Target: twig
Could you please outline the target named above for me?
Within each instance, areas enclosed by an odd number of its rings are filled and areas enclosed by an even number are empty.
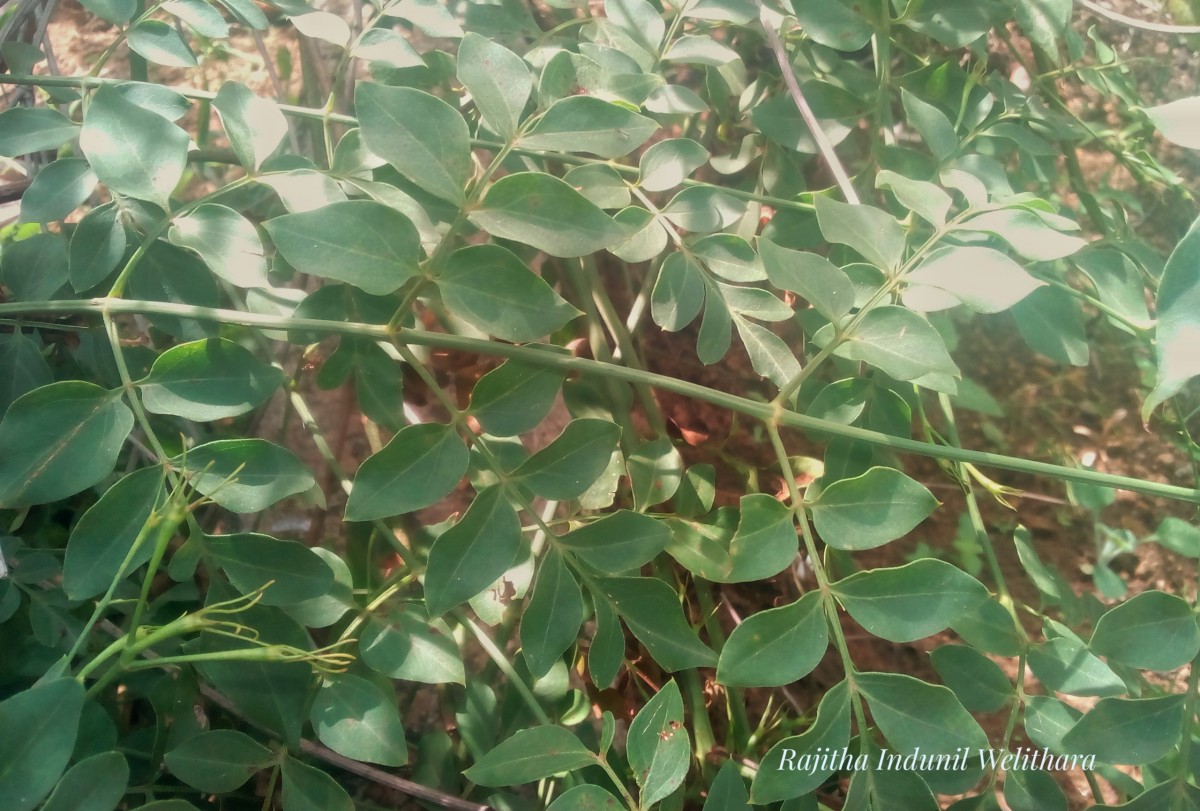
[[[392,774],[341,755],[318,743],[303,738],[300,743],[301,750],[307,754],[371,781],[413,797],[426,800],[445,808],[457,809],[461,811],[494,811],[491,806],[468,801]],[[198,686],[201,694],[207,699],[235,717],[239,718],[269,734],[276,736],[276,732],[245,718],[232,701],[214,688],[203,683]],[[109,620],[101,620],[97,626],[116,638],[123,636],[125,632]],[[159,658],[152,650],[146,650],[141,653],[142,658],[152,659]]]
[[[1200,25],[1182,25],[1155,23],[1140,20],[1103,7],[1091,0],[1075,0],[1079,5],[1100,16],[1112,21],[1134,28],[1151,32],[1172,35],[1195,35],[1200,34]]]
[[[791,96],[805,123],[811,131],[814,141],[847,202],[853,204],[859,204],[860,200],[827,134],[821,126],[801,90],[783,44],[772,23],[768,20],[766,10],[761,0],[754,0],[760,12],[760,21],[766,33],[769,44],[773,52]]]

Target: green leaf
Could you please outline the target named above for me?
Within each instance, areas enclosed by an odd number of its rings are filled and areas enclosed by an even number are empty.
[[[821,232],[828,241],[846,245],[861,255],[869,262],[885,270],[893,270],[898,267],[903,257],[905,242],[905,231],[890,214],[873,206],[844,204],[824,196],[818,196],[815,202],[818,221]]]
[[[128,764],[124,756],[118,752],[112,751],[94,755],[79,761],[66,772],[42,807],[42,811],[114,811],[126,792],[130,772]]]
[[[367,459],[359,468],[346,506],[346,519],[350,521],[366,521],[399,515],[429,506],[452,491],[466,472],[469,461],[469,452],[453,427],[435,423],[426,423],[402,428],[384,448]]]
[[[953,306],[960,301],[973,311],[981,313],[995,313],[1009,309],[1044,284],[1034,278],[1012,259],[990,248],[953,246],[940,248],[932,252],[920,266],[905,277],[910,286],[904,297],[905,304],[913,309],[925,311],[944,309],[946,304]],[[933,301],[929,300],[929,288],[935,288]],[[949,301],[943,301],[946,293],[950,296]]]
[[[158,501],[163,489],[163,469],[156,466],[135,471],[114,484],[80,518],[70,535],[63,565],[63,589],[71,599],[83,600],[104,592],[120,572],[137,539]],[[153,544],[144,542],[132,555],[123,569],[126,576],[148,561],[153,552]]]
[[[221,117],[221,123],[238,160],[246,169],[256,170],[279,148],[288,133],[288,122],[273,101],[255,95],[239,82],[225,82],[212,102],[212,106]]]
[[[38,343],[26,336],[21,329],[17,328],[7,335],[0,336],[0,366],[5,372],[0,378],[0,416],[19,397],[53,381],[53,374],[43,355]]]
[[[107,203],[91,210],[77,225],[71,237],[69,251],[69,281],[77,293],[93,288],[105,279],[118,265],[125,254],[126,244],[126,233],[120,219],[120,210],[114,203]]]
[[[339,16],[331,12],[317,11],[307,11],[290,17],[290,21],[298,32],[306,37],[323,40],[344,49],[349,43],[352,36],[349,24]]]
[[[632,577],[597,578],[599,588],[636,638],[644,645],[654,660],[667,671],[673,672],[690,668],[715,666],[717,658],[713,652],[700,641],[695,631],[687,622],[675,593],[665,582],[656,578]]]
[[[928,222],[938,228],[944,227],[953,202],[949,194],[940,187],[932,183],[913,179],[889,170],[882,170],[876,174],[876,188],[890,190],[900,204],[922,217]]]
[[[1146,591],[1107,611],[1097,623],[1088,646],[1093,652],[1130,667],[1161,671],[1174,670],[1192,660],[1200,651],[1200,627],[1190,605],[1180,597],[1160,591]]]
[[[507,140],[511,140],[516,133],[523,112],[533,87],[533,79],[524,61],[509,49],[471,31],[460,42],[457,58],[457,74],[460,81],[471,95],[484,121],[496,132]]]
[[[678,186],[690,175],[708,162],[709,155],[706,149],[696,141],[686,138],[673,138],[654,143],[641,155],[639,185],[648,192],[658,192],[670,190]]]
[[[901,89],[902,102],[908,122],[917,130],[939,163],[945,162],[957,152],[959,145],[959,140],[954,126],[946,115],[938,108],[904,89]]]
[[[696,355],[703,364],[710,365],[718,362],[727,354],[732,342],[732,316],[730,308],[722,294],[722,287],[710,279],[702,277],[704,286],[705,300],[704,313],[696,343]]]
[[[562,299],[546,282],[533,272],[513,253],[496,245],[475,245],[460,249],[450,256],[436,281],[444,302],[453,314],[490,335],[513,342],[529,342],[554,332],[583,313]]]
[[[1093,285],[1100,301],[1130,321],[1145,327],[1153,325],[1147,307],[1145,291],[1141,274],[1138,268],[1128,256],[1114,249],[1101,247],[1084,250],[1071,258],[1076,267],[1086,275]]]
[[[504,497],[500,485],[494,485],[480,492],[459,522],[439,536],[431,548],[424,582],[427,608],[432,616],[438,616],[487,589],[513,564],[519,550],[521,538],[520,522],[516,513]]]
[[[1059,637],[1033,647],[1028,651],[1028,664],[1033,673],[1049,690],[1077,696],[1110,696],[1126,693],[1125,684],[1106,664],[1086,649],[1079,640],[1066,637]]]
[[[604,471],[621,435],[620,427],[606,420],[586,418],[571,421],[554,441],[530,457],[511,474],[512,480],[530,488],[534,493],[544,498],[559,501],[578,498]]]
[[[736,50],[708,36],[684,35],[673,40],[662,57],[663,61],[694,65],[718,67],[740,60],[740,56]]]
[[[229,34],[229,27],[221,13],[213,6],[201,0],[168,0],[162,4],[162,10],[178,18],[198,34],[211,39],[226,39]]]
[[[759,325],[740,317],[733,317],[734,324],[750,358],[753,369],[758,374],[768,379],[777,386],[782,388],[800,372],[800,365],[790,347],[774,333]]]
[[[952,690],[965,709],[971,712],[995,712],[1005,707],[1014,696],[1014,687],[1008,678],[995,662],[973,648],[959,645],[943,645],[930,652],[931,663],[946,686]]]
[[[691,243],[690,248],[693,255],[712,273],[724,280],[737,283],[751,283],[767,279],[767,274],[753,247],[745,240],[733,234],[713,234],[701,238]]]
[[[333,571],[313,550],[298,541],[282,540],[256,533],[242,533],[231,535],[204,536],[203,548],[225,572],[232,584],[245,595],[265,587],[260,600],[262,605],[288,605],[320,597],[328,592],[333,582]]]
[[[17,157],[31,153],[57,149],[78,135],[79,126],[55,109],[49,108],[14,107],[0,112],[0,156]]]
[[[566,172],[563,179],[595,205],[603,209],[620,209],[629,205],[631,200],[630,189],[624,177],[611,166],[601,163],[579,165]]]
[[[242,513],[259,512],[285,498],[311,489],[316,483],[311,473],[291,451],[262,439],[252,438],[213,441],[199,446],[172,460],[172,464],[189,476],[191,485],[198,491],[227,509]]]
[[[643,444],[628,456],[627,463],[635,509],[641,511],[664,502],[673,497],[679,486],[683,470],[683,459],[668,437],[660,438]]]
[[[11,293],[11,298],[17,301],[41,301],[53,299],[68,280],[68,257],[66,240],[60,233],[41,232],[6,246],[0,258],[0,279]]]
[[[354,811],[355,804],[345,790],[326,772],[305,764],[290,755],[284,758],[282,766],[282,790],[281,795],[283,811]]]
[[[733,225],[743,216],[746,210],[745,202],[713,186],[689,186],[678,192],[662,210],[663,215],[680,229],[700,233],[710,233],[720,231]]]
[[[821,151],[790,95],[782,92],[759,104],[750,112],[750,118],[766,138],[774,143],[803,155],[818,155]],[[816,121],[834,146],[844,140],[852,130],[843,122],[826,119]]]
[[[702,811],[749,811],[749,795],[739,769],[732,757],[723,763],[712,783],[703,807]]]
[[[611,686],[623,663],[625,648],[625,636],[619,618],[611,604],[599,596],[593,595],[593,602],[596,629],[588,653],[588,667],[592,682],[603,689]]]
[[[228,729],[204,731],[183,742],[165,754],[164,761],[168,769],[183,782],[203,792],[218,793],[232,792],[240,787],[254,774],[272,764],[275,758],[272,752],[242,732]]]
[[[1076,253],[1087,245],[1087,241],[1079,237],[1065,234],[1051,227],[1033,211],[1021,208],[1008,208],[989,211],[967,220],[957,227],[964,230],[992,233],[1007,241],[1021,256],[1034,261],[1053,261]]]
[[[1059,699],[1038,695],[1026,696],[1023,723],[1030,740],[1036,744],[1056,752],[1062,752],[1062,738],[1079,719],[1082,713]]]
[[[456,21],[454,16],[440,0],[400,0],[388,7],[389,16],[396,16],[409,21],[429,37],[454,39],[463,37],[463,30]]]
[[[1141,765],[1154,762],[1166,755],[1179,743],[1184,715],[1183,710],[1187,698],[1183,695],[1169,695],[1153,698],[1135,699],[1103,698],[1064,735],[1062,743],[1064,751],[1084,755],[1094,755],[1097,762],[1130,765]]]
[[[471,397],[471,412],[487,433],[496,436],[512,436],[530,431],[542,422],[553,406],[566,376],[564,371],[510,359],[486,374],[474,385]]]
[[[217,276],[235,286],[243,288],[271,286],[267,277],[268,270],[261,240],[255,227],[245,218],[232,209],[218,204],[204,204],[192,210],[188,215],[174,219],[168,235],[169,241],[177,246],[195,251]]]
[[[1012,769],[1007,771],[1003,788],[1005,801],[1012,811],[1068,811],[1068,801],[1055,779],[1046,771],[1031,769]]]
[[[13,507],[47,503],[67,497],[98,483],[113,470],[122,447],[133,426],[133,415],[117,394],[108,392],[93,384],[80,381],[63,381],[44,386],[20,397],[11,405],[0,422],[0,507]]]
[[[602,158],[615,159],[628,154],[643,145],[659,127],[657,123],[626,108],[592,96],[569,96],[554,103],[519,142],[523,148],[576,153],[590,153]]]
[[[854,478],[836,481],[823,490],[817,500],[810,505],[816,529],[826,543],[834,548],[852,551],[872,549],[904,536],[931,514],[938,504],[936,498],[922,485],[895,468],[873,467],[865,473]]]
[[[240,415],[253,409],[267,400],[284,380],[283,371],[257,359],[248,350],[229,340],[217,338],[176,345],[156,359],[149,375],[138,383],[145,408],[153,413],[170,414],[197,421],[211,421]]]
[[[1170,550],[1186,557],[1200,557],[1200,529],[1181,519],[1172,516],[1168,516],[1163,518],[1155,532],[1149,539]]]
[[[1006,4],[1012,8],[1015,13],[1016,19],[1030,40],[1056,63],[1058,62],[1058,41],[1065,33],[1069,24],[1073,5],[1072,0],[1006,0]]]
[[[459,205],[465,201],[464,188],[472,173],[469,130],[465,121],[456,109],[438,98],[413,88],[387,87],[374,83],[361,83],[356,89],[355,104],[363,141],[370,151],[387,161],[405,177],[431,194]]]
[[[440,619],[430,620],[421,606],[400,604],[372,615],[360,639],[359,645],[363,663],[390,678],[429,684],[465,683],[465,672],[462,658],[449,626]]]
[[[473,783],[485,786],[520,785],[585,767],[596,762],[596,756],[586,748],[573,733],[559,726],[540,726],[521,730],[494,748],[462,774]]]
[[[220,307],[220,295],[215,279],[196,255],[158,239],[150,248],[129,278],[129,297],[136,299],[187,304],[204,307]],[[214,331],[211,325],[173,316],[152,315],[148,318],[154,326],[181,340],[195,340],[211,336]]]
[[[138,22],[129,29],[127,42],[130,49],[152,63],[172,67],[194,67],[198,64],[195,56],[175,28],[168,23],[160,20],[145,19]]]
[[[425,63],[409,43],[406,38],[397,32],[386,28],[371,28],[364,32],[351,49],[354,57],[392,68],[401,68],[424,67]]]
[[[604,11],[606,18],[610,20],[647,52],[653,54],[658,53],[666,32],[666,26],[658,10],[646,0],[604,0]]]
[[[1200,354],[1194,351],[1200,336],[1200,218],[1198,218],[1172,252],[1163,271],[1156,300],[1157,320],[1155,339],[1157,366],[1157,379],[1154,389],[1147,397],[1142,409],[1142,421],[1148,421],[1150,413],[1159,405],[1182,390],[1185,384],[1200,373]]]
[[[352,284],[370,294],[381,295],[393,292],[419,273],[420,237],[414,225],[396,209],[367,199],[332,203],[314,211],[283,215],[266,222],[264,226],[281,254],[290,265],[301,272]]]
[[[946,46],[955,49],[967,46],[986,34],[991,29],[991,8],[983,4],[963,3],[959,0],[927,0],[911,15],[906,14],[906,25],[913,30],[931,37]]]
[[[793,520],[793,511],[768,494],[751,494],[741,497],[738,527],[730,542],[730,572],[719,582],[746,582],[765,579],[781,572],[795,560],[799,542]]]
[[[924,558],[900,567],[862,571],[832,584],[831,590],[852,617],[870,633],[893,642],[910,642],[930,636],[943,630],[988,597],[988,591],[978,580],[951,564],[932,558]]]
[[[1089,361],[1089,349],[1083,315],[1076,300],[1071,294],[1055,287],[1040,287],[1013,307],[1011,311],[1020,334],[1027,344],[1036,351],[1059,363],[1085,367]],[[1162,376],[1162,322],[1160,309],[1159,331],[1160,371]],[[1153,401],[1156,395],[1153,391],[1146,403]],[[1147,408],[1144,404],[1143,411],[1148,415],[1153,406]]]
[[[813,253],[794,251],[777,245],[764,236],[759,238],[758,244],[764,266],[771,284],[777,288],[798,294],[810,303],[816,311],[834,323],[850,312],[854,305],[854,292],[851,282],[844,272],[825,258]]]
[[[803,734],[786,738],[775,745],[760,762],[764,765],[756,774],[751,787],[751,803],[759,805],[801,797],[819,787],[836,769],[836,765],[827,765],[834,759],[827,757],[821,762],[821,755],[840,751],[848,745],[850,734],[850,696],[847,682],[842,680],[826,692],[819,702],[815,721]],[[828,768],[819,768],[825,763]]]
[[[675,681],[671,680],[662,686],[656,694],[646,703],[630,723],[627,741],[627,755],[637,783],[641,790],[640,801],[643,806],[648,806],[668,796],[681,785],[690,765],[690,737],[684,725],[684,712],[682,696]]]
[[[626,807],[614,796],[608,791],[598,786],[590,784],[582,784],[569,789],[556,798],[548,807],[546,811],[623,811]]]
[[[536,172],[522,172],[503,177],[488,189],[479,208],[470,214],[471,221],[494,236],[530,245],[553,256],[568,258],[583,256],[616,244],[629,235],[626,230],[564,181],[550,175]]]
[[[558,538],[558,544],[593,567],[603,572],[617,574],[634,570],[651,561],[665,549],[670,540],[670,532],[664,523],[648,516],[627,510],[621,510],[604,516]]]
[[[905,675],[885,673],[862,673],[855,676],[855,683],[870,707],[873,718],[896,753],[906,755],[919,751],[926,756],[953,755],[965,746],[972,753],[988,747],[988,737],[948,688],[929,684]],[[979,768],[971,766],[961,780],[967,784],[959,792],[964,791],[978,779]],[[954,781],[953,773],[939,776]]]
[[[820,596],[817,592],[810,592],[795,603],[759,612],[747,618],[733,630],[721,652],[717,670],[717,682],[730,686],[753,687],[780,686],[799,680],[812,671],[824,656],[828,643],[828,629]]]
[[[520,635],[522,652],[531,674],[536,678],[544,677],[574,642],[584,619],[584,603],[579,586],[560,553],[551,548],[544,556],[539,568],[532,596],[521,619]]]
[[[614,215],[614,221],[618,226],[626,228],[627,237],[608,247],[609,251],[622,260],[630,263],[646,261],[659,255],[665,248],[669,239],[667,230],[659,219],[643,208],[637,207],[627,207]]]
[[[693,321],[700,311],[705,299],[704,272],[689,252],[677,251],[668,255],[661,265],[651,296],[651,313],[656,324],[670,332],[681,330]]]
[[[131,20],[137,12],[137,6],[135,0],[86,0],[80,4],[97,16],[109,22],[117,24],[123,24]]]
[[[86,200],[94,190],[98,180],[87,161],[77,158],[64,158],[52,162],[38,173],[21,198],[21,218],[23,222],[44,223],[64,219]]]
[[[30,811],[52,790],[68,763],[75,743],[84,700],[83,686],[73,679],[59,679],[43,683],[14,695],[0,703],[0,795],[4,800],[7,811]]]
[[[874,32],[870,23],[860,15],[837,0],[830,0],[824,3],[813,3],[802,0],[793,0],[791,5],[803,31],[818,44],[837,50],[848,52],[857,51],[865,46]]]
[[[929,323],[916,314],[902,307],[886,305],[869,310],[853,333],[833,352],[838,356],[864,362],[876,367],[898,380],[907,381],[934,374],[957,377],[961,374],[948,352],[943,338]]]
[[[1192,96],[1154,107],[1142,108],[1144,113],[1167,140],[1177,145],[1192,149],[1200,149],[1200,96]]]
[[[80,147],[101,182],[114,192],[155,203],[164,208],[169,208],[169,196],[181,179],[186,163],[189,138],[184,131],[157,114],[148,111],[124,98],[114,87],[105,84],[96,91],[88,108],[79,138]]]
[[[394,699],[373,682],[350,674],[335,674],[326,678],[317,693],[310,711],[310,720],[319,740],[336,752],[352,759],[388,766],[404,766],[407,762],[407,746],[404,731]]]

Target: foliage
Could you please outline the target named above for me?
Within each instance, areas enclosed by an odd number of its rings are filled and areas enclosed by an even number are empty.
[[[1200,149],[1200,97],[1142,104],[1130,68],[1066,0],[605,1],[364,3],[354,24],[295,0],[262,6],[242,0],[83,0],[113,33],[87,76],[53,76],[39,42],[4,42],[5,84],[36,89],[36,103],[0,112],[0,156],[50,156],[33,177],[0,254],[0,553],[0,796],[6,809],[355,808],[362,776],[430,803],[455,808],[741,808],[984,809],[1068,808],[1062,786],[1041,768],[984,755],[1024,747],[1095,759],[1085,779],[1123,808],[1196,809],[1196,668],[1200,643],[1193,589],[1130,594],[1113,560],[1141,541],[1196,559],[1200,529],[1172,516],[1149,538],[1126,537],[1101,520],[1113,490],[1200,504],[1197,488],[961,447],[957,422],[965,410],[1004,416],[957,338],[978,317],[1016,328],[1032,360],[1086,367],[1097,345],[1146,361],[1143,419],[1192,458],[1200,352],[1200,219],[1165,258],[1134,227],[1139,199],[1101,188],[1080,170],[1079,150],[1108,151],[1149,195],[1194,212],[1185,182],[1151,151],[1153,134]],[[1021,497],[1013,484],[1062,482],[1096,529],[1095,594],[1079,595],[1028,530],[985,518],[980,504]],[[245,54],[281,16],[305,39],[302,96],[286,96],[292,57],[276,59],[277,99],[230,80],[215,93],[166,82]],[[777,469],[680,439],[655,397],[665,392],[729,412]],[[930,456],[966,506],[953,554],[924,544],[906,564],[888,551],[943,506],[904,462]],[[928,679],[856,665],[855,634],[898,645],[937,636]],[[333,388],[353,393],[371,453],[346,471],[319,401]],[[813,707],[781,711],[782,690],[822,664],[839,674]],[[1080,119],[1061,95],[1083,89],[1111,101],[1118,125]],[[443,723],[405,729],[402,710],[419,694],[435,698]],[[883,768],[887,756],[951,756],[970,753],[952,769]],[[777,602],[740,618],[728,597],[747,582]],[[275,520],[309,511],[319,517],[304,544]],[[674,365],[652,372],[646,350],[667,332]],[[743,394],[695,383],[717,363]],[[101,78],[115,54],[128,54],[129,76]],[[29,4],[9,4],[5,31],[16,31]],[[452,362],[485,358],[476,381]],[[432,397],[434,418],[410,406]],[[341,520],[323,524],[327,497]]]

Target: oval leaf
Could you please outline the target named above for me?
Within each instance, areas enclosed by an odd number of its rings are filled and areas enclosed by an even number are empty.
[[[28,393],[14,401],[0,422],[0,507],[14,507],[51,502],[77,493],[99,482],[113,470],[120,450],[133,425],[133,414],[117,395],[95,385],[79,381],[64,381],[45,386]]]
[[[894,468],[874,467],[865,473],[854,478],[836,481],[823,490],[817,500],[810,505],[816,529],[826,543],[835,548],[850,551],[857,551],[875,548],[905,535],[931,514],[939,502],[925,487]]]
[[[228,340],[219,338],[182,344],[171,348],[156,359],[149,375],[138,383],[145,408],[154,413],[174,415],[198,421],[218,420],[243,414],[262,404],[283,383],[284,375],[282,370],[260,361],[240,345]]]
[[[596,756],[585,747],[574,734],[559,726],[542,726],[521,730],[494,748],[463,773],[467,779],[480,785],[493,786],[519,785],[588,766],[596,762]]]
[[[453,490],[467,470],[470,453],[452,426],[426,422],[401,429],[384,448],[366,460],[358,470],[346,509],[346,520],[363,521],[395,516],[431,505]]]
[[[953,565],[937,559],[925,558],[897,568],[877,569],[859,572],[832,584],[831,590],[853,618],[869,632],[893,642],[908,642],[927,637],[944,629],[988,598],[988,591],[978,580]]]
[[[731,686],[781,686],[798,680],[813,670],[824,655],[828,644],[828,629],[819,593],[811,591],[795,603],[757,613],[749,617],[734,629],[721,652],[717,670],[717,682]]]

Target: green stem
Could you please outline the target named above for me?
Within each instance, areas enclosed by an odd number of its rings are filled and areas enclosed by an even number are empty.
[[[841,624],[836,600],[833,596],[824,563],[819,554],[808,520],[804,498],[798,487],[790,459],[782,440],[777,424],[769,421],[766,426],[783,477],[787,485],[794,519],[799,526],[810,565],[816,578],[828,626],[840,659],[850,693],[852,708],[859,734],[865,741],[868,729],[863,701],[855,682],[856,669],[853,663]],[[873,772],[869,757],[867,761],[867,780],[873,780]]]
[[[232,310],[159,302],[99,298],[95,299],[0,303],[0,316],[22,314],[93,314],[101,312],[165,315],[273,330],[308,330],[330,334],[359,335],[407,344],[509,358],[564,371],[606,376],[635,383],[643,383],[784,427],[848,439],[905,453],[1081,483],[1200,504],[1200,490],[998,454],[939,445],[827,421],[784,409],[779,405],[753,400],[660,374],[483,339],[406,329],[391,332],[381,325],[245,313]]]

